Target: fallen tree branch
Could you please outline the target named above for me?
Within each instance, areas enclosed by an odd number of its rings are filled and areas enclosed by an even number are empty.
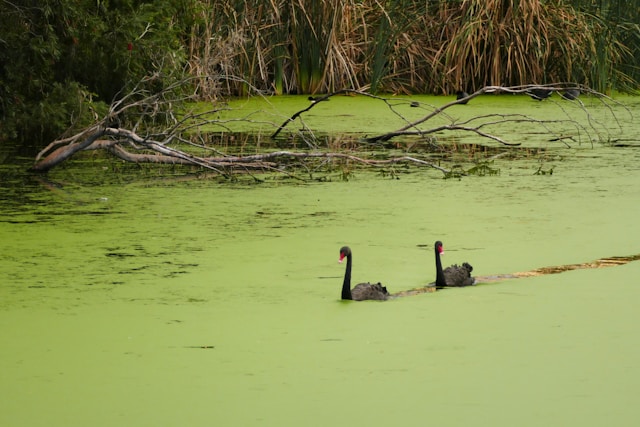
[[[569,91],[575,91],[579,94],[586,94],[593,95],[600,99],[612,100],[608,97],[584,86],[567,83],[558,83],[547,85],[526,85],[510,87],[494,86],[487,86],[467,96],[450,102],[440,107],[434,107],[433,111],[419,119],[411,122],[397,130],[379,135],[366,138],[367,142],[387,141],[398,136],[425,134],[446,130],[460,130],[474,133],[485,138],[491,139],[504,145],[517,146],[521,143],[510,143],[495,135],[480,131],[481,127],[496,123],[482,123],[475,127],[466,127],[454,124],[446,126],[441,126],[429,129],[420,130],[418,126],[440,115],[448,109],[458,104],[465,104],[474,98],[486,94],[500,94],[504,93],[515,94],[527,94],[535,98],[536,91],[543,91],[548,98],[552,92],[565,93]],[[597,126],[593,125],[593,118],[582,102],[576,96],[573,100],[578,102],[582,109],[587,115],[588,120],[591,125],[591,130],[598,134]],[[559,122],[556,120],[551,121],[540,120],[530,117],[520,120],[539,124],[546,128],[546,123]],[[585,128],[575,120],[570,119],[567,114],[567,119],[562,121],[577,127]],[[503,124],[513,121],[508,118],[498,123]],[[481,119],[482,115],[468,121]],[[418,131],[410,129],[419,129]]]
[[[112,104],[107,115],[95,124],[70,137],[54,141],[38,153],[32,171],[45,172],[81,151],[102,149],[127,162],[157,164],[172,164],[199,167],[228,178],[235,173],[254,171],[273,171],[298,179],[294,168],[299,168],[311,173],[332,164],[332,160],[339,160],[341,165],[351,162],[370,167],[381,168],[396,164],[408,164],[435,169],[448,176],[466,175],[465,171],[458,165],[448,169],[419,156],[407,152],[402,155],[381,159],[373,159],[357,154],[357,149],[345,152],[330,148],[320,149],[312,132],[301,135],[310,150],[304,151],[283,150],[239,156],[229,155],[222,149],[209,146],[200,136],[191,134],[205,125],[215,125],[228,132],[230,121],[242,120],[253,123],[252,116],[256,112],[250,112],[240,119],[234,118],[224,121],[217,118],[219,113],[229,108],[214,105],[211,110],[176,114],[173,110],[179,102],[190,99],[182,95],[168,96],[180,86],[172,85],[167,92],[152,94],[141,88],[147,85],[142,85]],[[571,125],[577,132],[591,137],[592,132],[599,136],[598,124],[581,101],[577,100],[582,109],[588,114],[588,126],[572,119],[568,113],[566,119],[540,120],[524,114],[483,114],[459,121],[448,115],[447,110],[455,105],[464,104],[480,95],[494,93],[532,93],[538,90],[553,92],[573,90],[598,96],[604,96],[581,86],[558,84],[541,86],[531,85],[512,87],[488,86],[463,98],[454,100],[438,107],[399,98],[387,98],[352,89],[343,89],[312,99],[309,105],[284,121],[270,136],[276,139],[288,125],[333,96],[344,94],[365,96],[383,103],[406,124],[396,130],[363,139],[368,143],[386,141],[402,136],[425,136],[447,132],[461,132],[473,134],[506,147],[518,147],[521,142],[509,141],[489,131],[491,126],[510,124],[530,123],[539,126],[552,137],[550,141],[559,141],[568,146],[566,140],[573,138],[552,130],[553,125]],[[418,120],[409,120],[398,106],[408,106],[430,110]],[[436,117],[445,118],[449,123],[427,127],[423,125]],[[206,156],[195,154],[203,152],[214,155]],[[433,144],[429,142],[428,150],[433,150]],[[121,119],[125,117],[133,117],[126,122]],[[201,138],[196,143],[192,138]]]
[[[103,131],[99,127],[93,131],[95,132],[86,132],[81,135],[87,137],[80,142],[76,141],[80,138],[72,139],[71,142],[56,149],[34,165],[31,170],[39,172],[46,172],[58,164],[68,159],[78,152],[86,148],[92,144],[99,138],[104,135]],[[45,150],[51,149],[55,144],[50,144]],[[38,154],[37,159],[42,158],[42,152]]]
[[[199,157],[184,155],[162,146],[155,142],[141,140],[138,136],[135,141],[139,144],[158,152],[154,153],[132,153],[123,148],[121,141],[113,140],[97,140],[85,150],[95,150],[104,149],[123,160],[136,163],[177,164],[182,165],[199,166],[216,171],[226,177],[227,173],[222,169],[231,167],[253,169],[274,169],[282,166],[282,159],[296,159],[300,160],[321,158],[328,159],[341,159],[350,160],[362,164],[377,167],[400,163],[410,163],[435,169],[447,174],[452,171],[430,162],[409,156],[402,156],[379,160],[367,159],[350,154],[333,152],[301,152],[281,151],[243,156]],[[131,134],[131,131],[118,130],[118,134]],[[131,144],[136,150],[142,150],[140,146]]]

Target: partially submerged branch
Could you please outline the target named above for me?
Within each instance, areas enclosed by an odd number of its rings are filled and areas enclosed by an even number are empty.
[[[201,143],[194,143],[192,133],[204,125],[215,124],[225,130],[227,122],[211,117],[228,108],[215,105],[210,111],[184,113],[177,118],[173,108],[190,97],[182,95],[169,96],[180,86],[176,85],[158,94],[150,94],[141,89],[126,95],[112,104],[107,115],[95,124],[70,137],[54,141],[39,153],[33,166],[34,171],[45,172],[81,151],[102,149],[127,162],[139,163],[188,165],[206,169],[226,177],[238,172],[257,171],[276,171],[293,177],[291,165],[302,166],[302,170],[310,170],[307,163],[315,161],[330,161],[351,162],[370,167],[385,167],[396,164],[408,164],[436,169],[446,175],[451,175],[451,170],[417,156],[408,154],[380,159],[371,159],[352,151],[319,150],[316,144],[305,141],[311,150],[301,151],[284,150],[241,156],[234,156]],[[363,139],[365,143],[384,142],[403,136],[417,136],[422,137],[449,132],[460,132],[472,134],[506,147],[520,146],[520,142],[507,140],[488,129],[500,125],[517,125],[526,124],[540,126],[552,139],[568,146],[567,136],[553,131],[552,125],[569,126],[593,140],[591,134],[599,136],[598,123],[577,96],[585,93],[607,101],[611,99],[582,86],[558,84],[554,85],[530,85],[514,87],[489,86],[438,107],[399,98],[386,98],[356,90],[344,89],[312,99],[310,104],[287,119],[272,133],[271,138],[276,139],[287,127],[312,109],[334,96],[344,94],[365,96],[385,103],[391,112],[406,123],[396,130]],[[466,103],[481,95],[497,93],[528,94],[533,97],[547,97],[554,92],[570,94],[587,116],[587,124],[582,123],[567,114],[565,119],[542,120],[523,114],[482,114],[460,121],[448,116],[448,110],[454,106]],[[399,106],[409,105],[427,110],[426,114],[417,119],[410,120]],[[250,122],[251,112],[241,119],[231,119]],[[119,120],[124,116],[136,118],[125,122]],[[197,155],[193,152],[204,152],[211,155]],[[442,124],[442,118],[449,123]],[[434,123],[436,117],[441,121]],[[610,109],[609,103],[603,102]]]
[[[602,104],[611,110],[609,102],[616,104],[611,98],[587,87],[570,83],[559,83],[546,85],[526,85],[509,87],[495,86],[487,86],[471,94],[467,94],[438,107],[425,105],[416,101],[410,101],[411,107],[425,107],[429,112],[421,118],[414,120],[409,120],[395,108],[399,104],[408,104],[400,99],[388,99],[357,90],[344,89],[319,97],[315,101],[324,101],[334,96],[346,93],[365,96],[383,101],[395,115],[399,116],[406,124],[398,129],[381,134],[364,138],[366,142],[372,143],[389,141],[394,138],[402,136],[422,136],[449,131],[461,131],[474,134],[486,139],[492,140],[506,146],[520,146],[520,142],[508,141],[498,135],[480,129],[492,126],[525,123],[531,123],[541,126],[545,132],[551,133],[553,140],[562,140],[567,138],[563,135],[557,134],[550,129],[549,124],[561,124],[578,129],[586,135],[596,135],[599,139],[603,139],[599,129],[600,125],[580,99],[579,95],[588,95],[602,100]],[[544,100],[554,93],[558,93],[562,98],[576,102],[586,116],[588,125],[584,125],[574,118],[561,106],[566,115],[566,119],[543,120],[530,116],[520,114],[484,115],[476,116],[462,123],[458,123],[447,114],[447,110],[457,105],[466,104],[474,98],[487,94],[526,94],[537,100]],[[276,137],[291,123],[320,103],[314,102],[306,108],[297,112],[288,119],[272,134],[272,138]],[[449,121],[447,125],[438,124],[426,128],[421,126],[437,118],[445,117]],[[596,138],[590,138],[592,144]],[[472,126],[472,122],[478,123]]]
[[[280,171],[283,166],[290,164],[292,160],[302,161],[312,159],[337,159],[355,162],[364,165],[376,167],[382,167],[399,163],[412,164],[435,169],[448,174],[449,170],[433,163],[409,156],[401,156],[380,160],[368,159],[351,154],[331,152],[305,152],[279,151],[261,154],[241,156],[198,157],[167,147],[156,141],[143,139],[132,132],[121,129],[108,129],[91,136],[92,143],[83,149],[88,150],[104,149],[123,160],[134,163],[174,164],[200,167],[214,171],[224,176],[228,176],[235,170],[275,170]],[[47,157],[49,160],[39,162],[34,165],[33,170],[43,172],[49,169],[56,158],[57,153],[55,152]],[[126,136],[129,144],[123,144],[121,140],[97,140],[99,135]],[[152,152],[135,153],[123,148],[127,145],[137,151],[147,150]]]

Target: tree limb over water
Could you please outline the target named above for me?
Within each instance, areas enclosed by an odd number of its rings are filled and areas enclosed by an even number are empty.
[[[297,112],[283,123],[272,135],[274,139],[290,123],[323,101],[340,94],[355,94],[374,98],[385,102],[392,112],[402,118],[407,124],[399,129],[375,136],[366,137],[365,141],[372,143],[377,142],[385,142],[399,136],[425,136],[446,131],[463,131],[473,133],[484,138],[492,140],[506,146],[520,146],[519,142],[509,142],[497,135],[482,130],[483,127],[508,124],[514,124],[526,122],[540,125],[557,140],[567,139],[562,135],[554,135],[547,125],[553,123],[564,123],[588,136],[595,135],[600,136],[598,124],[584,104],[579,98],[580,95],[590,95],[602,100],[602,104],[611,110],[610,103],[618,104],[609,97],[585,86],[568,83],[557,83],[546,85],[526,85],[509,87],[495,86],[487,86],[471,94],[464,94],[456,99],[439,107],[424,105],[416,101],[404,101],[400,99],[388,99],[357,90],[343,89],[318,98],[306,108]],[[466,104],[471,100],[481,95],[488,94],[526,94],[535,99],[542,100],[547,98],[555,92],[563,98],[578,103],[585,114],[590,125],[586,126],[575,120],[567,113],[567,119],[561,120],[541,120],[534,117],[518,114],[506,114],[480,115],[463,122],[457,123],[452,117],[447,114],[447,110],[456,105]],[[411,121],[398,111],[396,107],[408,103],[413,107],[426,107],[429,112],[424,116],[416,120]],[[450,124],[438,125],[425,129],[418,126],[437,117],[444,117],[449,120]],[[596,139],[590,138],[591,144]]]
[[[372,167],[382,168],[397,164],[409,164],[436,169],[446,175],[453,171],[407,150],[403,155],[394,156],[378,152],[376,158],[369,158],[354,151],[327,147],[321,150],[316,143],[307,143],[309,150],[282,150],[242,156],[232,155],[205,143],[197,132],[202,126],[215,124],[228,132],[228,122],[212,117],[229,108],[213,103],[213,108],[204,112],[176,112],[176,106],[184,106],[191,96],[180,91],[177,84],[155,94],[150,94],[144,89],[136,89],[111,105],[107,114],[93,125],[70,136],[52,142],[38,154],[32,171],[46,172],[81,151],[104,150],[125,161],[135,163],[191,165],[204,169],[228,178],[237,173],[276,172],[297,178],[296,170],[309,171],[315,168],[310,162],[342,161]],[[356,90],[344,89],[312,99],[310,104],[287,119],[272,133],[271,138],[275,141],[288,125],[303,117],[305,113],[337,95],[361,95],[385,103],[390,112],[406,123],[398,129],[382,134],[363,138],[361,142],[370,149],[374,144],[385,143],[397,137],[429,138],[448,132],[461,132],[473,134],[506,147],[519,146],[520,142],[506,140],[489,129],[498,125],[511,125],[532,124],[540,127],[544,134],[550,135],[550,141],[559,141],[568,146],[573,137],[553,131],[551,127],[559,124],[573,129],[579,135],[587,137],[591,143],[603,138],[603,126],[594,118],[577,95],[588,95],[596,97],[611,111],[611,99],[584,86],[565,84],[531,85],[512,87],[489,86],[438,107],[402,98],[387,98]],[[525,114],[483,114],[459,121],[448,114],[449,108],[466,103],[481,95],[502,93],[525,94],[546,98],[554,92],[569,94],[588,119],[582,122],[573,119],[567,111],[565,119],[543,120]],[[419,119],[409,120],[398,106],[408,106],[424,109],[426,114]],[[231,120],[252,123],[253,112],[243,118]],[[423,126],[436,118],[441,120],[430,127]]]

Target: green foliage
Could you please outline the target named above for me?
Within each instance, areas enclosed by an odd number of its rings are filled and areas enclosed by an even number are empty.
[[[456,179],[461,180],[462,177],[467,175],[462,165],[458,164],[456,164],[452,166],[450,170],[444,173],[443,179]]]
[[[553,175],[553,167],[551,167],[547,170],[544,170],[542,165],[540,165],[538,169],[534,173],[534,175]]]
[[[393,70],[396,57],[403,55],[402,38],[418,21],[416,17],[425,16],[424,3],[417,3],[410,0],[398,0],[393,5],[387,4],[388,9],[381,9],[377,15],[378,24],[373,26],[373,40],[370,46],[370,52],[368,56],[371,63],[371,71],[370,84],[372,93],[377,93],[384,88],[384,82],[395,78]]]
[[[590,74],[594,89],[604,92],[609,91],[613,89],[632,92],[637,90],[640,79],[640,5],[638,0],[574,0],[569,2],[577,9],[582,11],[589,19],[591,30],[596,40],[594,47],[593,61],[588,65]]]
[[[53,82],[46,97],[42,98],[39,102],[31,104],[29,111],[21,111],[16,117],[17,128],[22,130],[21,139],[29,141],[50,141],[60,136],[63,131],[73,128],[82,128],[90,125],[98,117],[104,116],[107,111],[107,105],[102,102],[93,102],[94,94],[89,93],[83,86],[76,82]]]
[[[10,140],[37,142],[39,146],[58,136],[70,126],[82,126],[100,106],[91,104],[95,100],[109,103],[133,87],[145,76],[156,75],[150,90],[161,89],[174,80],[187,59],[183,47],[193,18],[190,9],[196,0],[173,0],[153,1],[131,0],[49,0],[36,2],[0,2],[0,63],[4,64],[0,72],[0,141]]]
[[[464,176],[472,175],[477,176],[495,176],[500,174],[500,169],[493,167],[493,161],[476,160],[475,165],[466,170],[464,168],[461,164],[457,164],[453,165],[449,171],[444,173],[444,179],[460,179]]]
[[[467,175],[485,176],[494,176],[500,174],[500,169],[494,168],[493,165],[494,161],[476,161],[475,165],[466,171]]]

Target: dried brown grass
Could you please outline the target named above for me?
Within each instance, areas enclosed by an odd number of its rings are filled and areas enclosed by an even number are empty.
[[[384,2],[373,0],[328,0],[313,2],[302,0],[243,0],[232,8],[226,1],[202,0],[201,19],[190,35],[190,73],[201,77],[202,96],[209,97],[220,92],[236,95],[246,93],[249,87],[270,93],[324,93],[344,88],[392,93],[452,93],[459,89],[470,91],[483,86],[513,86],[533,83],[570,82],[591,85],[599,74],[611,72],[603,64],[614,64],[623,56],[624,50],[620,44],[598,42],[596,35],[605,29],[595,20],[561,1],[517,0],[472,0],[428,2],[411,0]],[[236,77],[235,81],[220,83],[227,74]]]

